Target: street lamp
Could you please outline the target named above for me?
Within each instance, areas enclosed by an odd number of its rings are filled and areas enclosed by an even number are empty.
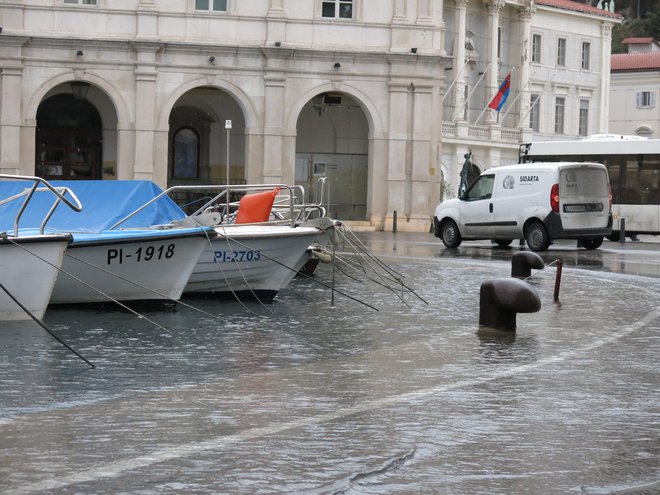
[[[227,184],[226,195],[226,207],[227,223],[229,220],[229,177],[230,167],[229,163],[230,151],[230,131],[232,127],[232,120],[225,120],[225,129],[227,133],[227,137],[226,152],[227,155],[226,160],[226,180]]]

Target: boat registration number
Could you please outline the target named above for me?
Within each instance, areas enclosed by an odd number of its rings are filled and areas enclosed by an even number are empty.
[[[231,262],[252,261],[256,261],[260,260],[262,256],[260,251],[248,250],[243,250],[239,251],[214,251],[215,260],[219,262]]]
[[[173,257],[175,253],[175,243],[165,245],[141,247],[134,250],[130,250],[122,248],[117,248],[109,249],[107,253],[107,265],[115,263],[120,264],[127,262],[145,262],[156,261],[164,259],[169,259]]]

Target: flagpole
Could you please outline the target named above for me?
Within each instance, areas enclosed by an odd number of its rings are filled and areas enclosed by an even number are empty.
[[[521,122],[530,114],[533,109],[538,103],[540,101],[540,97],[539,96],[530,107],[524,116],[522,115],[521,114],[520,121]]]
[[[458,114],[469,101],[470,98],[479,85],[482,80],[485,76],[490,68],[492,64],[489,62],[486,68],[480,77],[475,84],[472,90],[468,94],[463,102],[454,112],[453,117],[455,118]]]
[[[527,82],[523,88],[519,91],[517,95],[510,104],[509,108],[506,110],[502,116],[502,120],[503,120],[519,98],[522,94],[529,84],[529,80]]]
[[[445,91],[445,95],[443,96],[442,101],[443,102],[450,93],[451,89],[458,79],[462,74],[466,66],[470,61],[471,60],[466,58],[464,64],[460,69],[456,77],[452,81],[449,86]]]
[[[476,120],[474,125],[477,125],[479,121],[484,114],[486,110],[489,106],[490,104],[490,100],[489,102],[484,108]],[[510,77],[513,72],[516,68],[517,67],[513,66],[507,75],[508,76]]]

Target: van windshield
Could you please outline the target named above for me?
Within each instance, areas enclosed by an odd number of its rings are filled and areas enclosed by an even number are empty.
[[[468,201],[472,201],[491,198],[493,189],[495,176],[493,175],[482,175],[474,182],[467,192],[464,199]]]

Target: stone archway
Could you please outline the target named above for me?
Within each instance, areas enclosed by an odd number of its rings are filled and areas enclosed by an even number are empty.
[[[169,128],[168,137],[168,185],[223,183],[245,183],[245,156],[246,124],[242,109],[234,97],[225,91],[214,87],[200,86],[189,90],[180,96],[173,106],[168,119]],[[182,173],[176,160],[183,157],[185,152],[186,173]],[[225,126],[228,120],[232,122],[229,138]]]
[[[299,114],[297,125],[295,182],[305,188],[308,201],[317,201],[320,183],[323,178],[329,187],[329,214],[334,218],[345,220],[362,221],[367,220],[368,199],[369,125],[367,117],[361,105],[351,96],[343,92],[331,91],[317,94],[306,103]]]
[[[60,93],[43,100],[37,111],[37,118],[35,160],[35,174],[47,179],[100,179],[102,175],[102,134],[103,130],[101,117],[96,107],[81,94]]]

